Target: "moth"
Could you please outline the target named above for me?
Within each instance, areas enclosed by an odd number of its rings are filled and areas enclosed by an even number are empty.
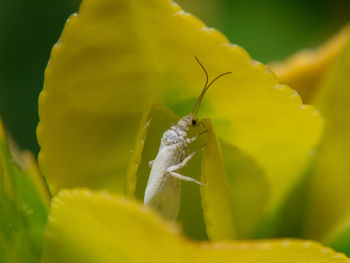
[[[202,134],[208,130],[196,134],[190,138],[187,135],[188,130],[200,124],[196,118],[201,103],[205,94],[211,85],[218,79],[223,76],[232,72],[226,72],[219,75],[208,84],[209,78],[206,70],[197,57],[194,57],[204,71],[206,78],[205,85],[196,102],[191,113],[181,118],[176,124],[164,132],[162,136],[159,150],[155,159],[149,163],[151,169],[144,197],[144,205],[152,208],[158,211],[161,215],[169,220],[175,220],[177,216],[180,204],[180,199],[181,193],[180,189],[181,185],[181,180],[193,182],[203,186],[204,184],[190,177],[184,176],[179,173],[179,170],[185,166],[196,153],[198,150],[188,154],[189,148],[189,144],[193,142]]]

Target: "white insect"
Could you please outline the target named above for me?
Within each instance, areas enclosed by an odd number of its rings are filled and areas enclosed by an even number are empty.
[[[175,220],[178,213],[180,202],[180,180],[195,182],[200,185],[204,185],[202,183],[190,177],[183,176],[177,172],[184,167],[187,163],[195,154],[198,150],[188,155],[189,144],[197,139],[199,135],[203,134],[206,130],[193,136],[192,138],[187,138],[187,132],[190,127],[194,127],[199,123],[196,117],[200,105],[204,95],[210,86],[219,78],[232,72],[228,72],[221,74],[208,84],[208,76],[207,72],[196,56],[195,58],[205,72],[206,78],[206,82],[203,89],[194,106],[192,112],[179,120],[176,125],[165,131],[161,139],[161,143],[158,154],[155,159],[149,163],[151,170],[145,193],[144,200],[145,205],[159,211],[164,217],[170,220]]]

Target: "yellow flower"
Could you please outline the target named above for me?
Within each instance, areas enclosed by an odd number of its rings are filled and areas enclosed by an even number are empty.
[[[307,218],[304,231],[304,236],[318,240],[348,254],[350,253],[349,239],[350,227],[350,218],[349,207],[350,197],[348,189],[350,182],[350,167],[348,162],[350,142],[350,124],[348,116],[350,109],[350,96],[348,87],[350,79],[350,36],[349,27],[347,26],[321,47],[313,51],[303,51],[293,56],[284,64],[276,64],[272,66],[280,80],[288,83],[301,92],[306,100],[317,106],[327,121],[324,133],[320,147],[317,149],[313,173],[310,183],[309,205],[307,211]]]
[[[155,157],[159,146],[161,134],[178,118],[190,112],[205,80],[201,69],[193,58],[195,54],[206,67],[211,77],[232,70],[231,75],[221,79],[207,93],[200,110],[200,118],[210,118],[222,148],[224,161],[213,154],[207,165],[216,166],[208,176],[225,185],[231,191],[223,191],[217,187],[212,192],[210,186],[203,188],[211,197],[202,199],[207,223],[219,228],[223,220],[222,215],[210,214],[217,198],[229,205],[224,211],[232,210],[238,215],[234,226],[224,226],[237,229],[238,237],[259,236],[259,223],[270,226],[269,233],[274,233],[280,217],[279,212],[295,185],[301,180],[310,160],[310,154],[319,140],[322,126],[322,119],[314,107],[303,105],[297,93],[285,85],[280,85],[272,72],[264,65],[251,59],[243,49],[229,43],[227,39],[217,31],[209,28],[193,16],[184,12],[172,2],[159,0],[122,2],[112,0],[108,1],[84,1],[78,14],[73,15],[67,23],[60,39],[53,49],[50,61],[46,71],[45,84],[39,100],[40,123],[37,132],[41,150],[39,157],[40,168],[46,177],[54,194],[61,188],[86,187],[93,189],[104,189],[114,192],[142,198],[149,171],[147,163]],[[184,184],[180,220],[189,236],[204,238],[205,231],[201,211],[199,188],[194,185]],[[199,179],[200,175],[200,159],[192,161],[184,174]],[[244,174],[250,173],[252,167],[256,167],[248,180],[258,181],[246,188],[244,192],[236,189],[239,184],[248,184]],[[242,167],[230,165],[242,159],[248,160]],[[219,238],[234,238],[233,230]],[[242,200],[251,204],[242,207]],[[148,119],[152,123],[147,126]]]
[[[45,239],[43,262],[207,262],[306,261],[346,261],[345,256],[337,254],[314,243],[294,240],[248,242],[226,241],[239,238],[274,237],[286,232],[283,228],[301,228],[300,223],[283,220],[294,213],[290,208],[295,194],[303,183],[313,162],[312,156],[321,138],[323,119],[314,107],[302,104],[299,95],[286,85],[282,85],[268,67],[254,60],[240,47],[230,44],[226,38],[216,30],[210,29],[193,16],[184,12],[173,2],[161,0],[85,0],[78,14],[73,14],[67,23],[60,39],[53,49],[46,72],[44,89],[40,95],[38,137],[41,148],[39,159],[40,168],[48,181],[54,198]],[[190,112],[205,80],[200,68],[194,61],[193,56],[199,57],[212,77],[227,71],[233,72],[209,90],[200,108],[200,115],[209,131],[202,157],[198,155],[182,173],[207,183],[200,191],[197,185],[183,184],[182,202],[179,221],[188,237],[200,239],[210,238],[214,243],[201,243],[185,240],[178,232],[177,227],[164,222],[154,213],[146,210],[136,202],[142,198],[149,172],[147,164],[156,155],[161,135],[174,121]]]

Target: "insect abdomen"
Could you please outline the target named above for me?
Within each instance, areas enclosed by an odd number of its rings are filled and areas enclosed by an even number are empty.
[[[175,145],[171,145],[167,146],[163,146],[161,147],[157,156],[153,163],[145,193],[144,200],[144,204],[157,210],[166,218],[170,220],[175,220],[179,209],[180,201],[180,196],[181,192],[180,185],[181,184],[180,180],[168,175],[166,170],[169,167],[180,162],[182,158],[182,153],[180,156],[178,149]]]

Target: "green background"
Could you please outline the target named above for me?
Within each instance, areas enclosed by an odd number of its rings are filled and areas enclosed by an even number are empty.
[[[42,87],[44,79],[44,70],[49,58],[51,48],[58,38],[65,22],[69,15],[78,10],[80,0],[0,0],[0,113],[7,128],[22,148],[32,149],[36,154],[39,150],[35,134],[35,129],[38,121],[37,106],[37,99]],[[238,44],[245,48],[254,59],[267,63],[276,60],[281,60],[299,49],[317,46],[343,26],[350,19],[350,0],[275,0],[255,1],[243,0],[181,0],[178,1],[185,11],[191,12],[201,19],[209,26],[221,30],[233,43]]]

